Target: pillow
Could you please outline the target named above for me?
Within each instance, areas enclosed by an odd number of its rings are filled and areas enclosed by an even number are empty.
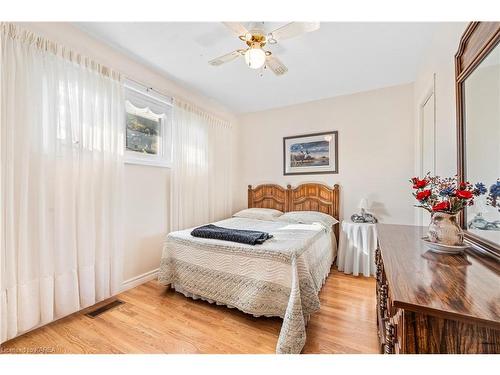
[[[283,215],[283,212],[275,209],[261,208],[252,208],[248,209],[245,209],[238,212],[233,215],[233,217],[236,217],[254,219],[272,221],[276,221],[277,218]]]
[[[293,223],[310,224],[318,222],[322,224],[327,228],[329,228],[339,222],[335,218],[327,214],[315,211],[293,211],[284,214],[278,218],[279,221],[283,221]]]

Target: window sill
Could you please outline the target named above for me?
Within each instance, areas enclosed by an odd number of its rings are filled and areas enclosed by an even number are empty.
[[[150,160],[142,158],[126,157],[123,164],[140,165],[158,167],[167,168],[171,169],[171,163],[167,161],[163,160]]]

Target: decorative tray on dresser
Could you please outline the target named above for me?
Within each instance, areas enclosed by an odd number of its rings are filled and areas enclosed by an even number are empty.
[[[390,225],[378,224],[379,247],[376,252],[377,276],[377,319],[381,351],[388,354],[395,353],[500,353],[500,268],[498,262],[467,251],[461,255],[452,255],[440,254],[429,251],[421,241],[426,231],[425,227],[398,225]]]

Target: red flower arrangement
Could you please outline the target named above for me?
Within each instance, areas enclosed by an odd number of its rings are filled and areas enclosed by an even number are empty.
[[[427,199],[432,195],[432,191],[430,190],[423,190],[418,192],[417,192],[415,196],[417,200],[422,201]]]
[[[449,178],[441,178],[437,176],[431,176],[428,174],[422,179],[414,177],[409,181],[412,183],[414,191],[413,195],[417,199],[418,203],[416,206],[424,209],[430,212],[442,212],[454,215],[467,206],[473,205],[474,201],[474,197],[484,194],[484,184],[480,183],[472,184],[468,182],[458,182],[457,177]]]
[[[418,189],[423,188],[427,186],[428,182],[425,178],[421,180],[415,177],[412,180],[414,189]]]
[[[450,208],[450,204],[448,201],[444,201],[439,203],[438,203],[433,206],[432,207],[432,211],[440,211],[442,212],[447,210]]]

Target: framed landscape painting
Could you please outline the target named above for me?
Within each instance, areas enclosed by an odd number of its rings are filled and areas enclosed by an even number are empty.
[[[338,173],[338,131],[326,132],[286,137],[283,138],[283,175],[323,174],[333,174]]]

